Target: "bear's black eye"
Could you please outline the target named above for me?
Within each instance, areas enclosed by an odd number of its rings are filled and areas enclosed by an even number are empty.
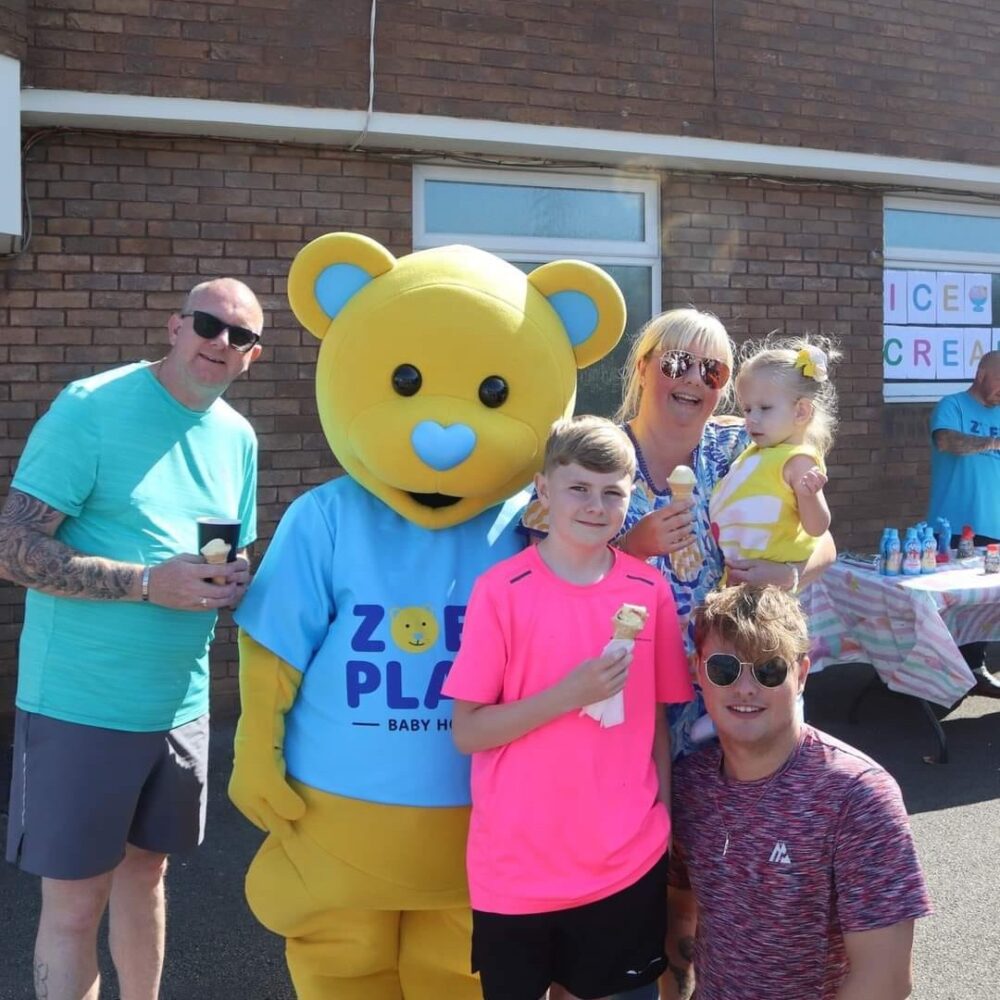
[[[492,375],[483,380],[479,388],[479,398],[484,405],[491,408],[499,407],[507,400],[509,393],[509,388],[507,383],[501,376]]]
[[[394,371],[392,375],[392,385],[395,392],[404,397],[408,397],[417,393],[422,386],[422,377],[420,371],[414,366],[410,364],[401,364]]]

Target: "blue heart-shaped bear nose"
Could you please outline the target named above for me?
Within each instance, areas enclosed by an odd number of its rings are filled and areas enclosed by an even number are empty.
[[[435,421],[425,420],[416,425],[411,433],[411,443],[418,457],[427,465],[437,471],[446,471],[460,464],[472,453],[476,444],[476,433],[469,427],[463,424],[455,424],[445,427]]]

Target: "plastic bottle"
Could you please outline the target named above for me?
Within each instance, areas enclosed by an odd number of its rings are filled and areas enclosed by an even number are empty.
[[[1000,573],[1000,544],[996,543],[991,543],[986,545],[986,551],[984,561],[984,573]]]
[[[891,529],[884,527],[880,540],[878,549],[879,563],[879,574],[884,576],[887,575],[888,555],[888,543]]]
[[[951,526],[949,521],[945,518],[938,518],[936,534],[937,536],[937,561],[939,564],[951,562]]]
[[[914,526],[907,529],[902,548],[902,564],[901,571],[903,575],[917,575],[921,574],[922,558],[922,540],[919,536]]]
[[[957,559],[966,559],[971,558],[975,555],[974,536],[973,528],[969,525],[964,525],[961,534],[958,545],[957,554]]]
[[[936,572],[937,564],[937,544],[932,528],[928,526],[924,529],[922,541],[922,550],[921,573],[926,574]]]
[[[902,549],[898,529],[891,528],[886,530],[888,531],[888,537],[886,543],[886,552],[884,561],[885,575],[890,576],[900,576],[902,559]]]

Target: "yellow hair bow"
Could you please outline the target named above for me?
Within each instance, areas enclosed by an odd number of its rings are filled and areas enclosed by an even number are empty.
[[[805,377],[810,378],[818,382],[828,381],[827,356],[820,348],[813,346],[807,346],[797,353],[795,361],[795,367],[800,370]]]

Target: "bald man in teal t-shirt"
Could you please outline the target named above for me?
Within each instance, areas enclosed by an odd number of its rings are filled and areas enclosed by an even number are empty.
[[[52,997],[99,995],[96,932],[110,898],[111,950],[123,995],[152,997],[158,994],[164,943],[164,873],[167,854],[196,846],[203,837],[208,736],[208,652],[219,608],[236,606],[250,578],[244,548],[255,538],[256,438],[248,422],[220,397],[259,355],[263,313],[250,288],[230,278],[197,284],[167,323],[171,349],[161,362],[128,365],[69,384],[35,426],[22,455],[0,521],[0,576],[28,588],[20,649],[7,859],[42,879],[42,908],[34,955],[37,992]],[[237,559],[209,567],[198,553],[197,520],[206,516],[241,521]]]

